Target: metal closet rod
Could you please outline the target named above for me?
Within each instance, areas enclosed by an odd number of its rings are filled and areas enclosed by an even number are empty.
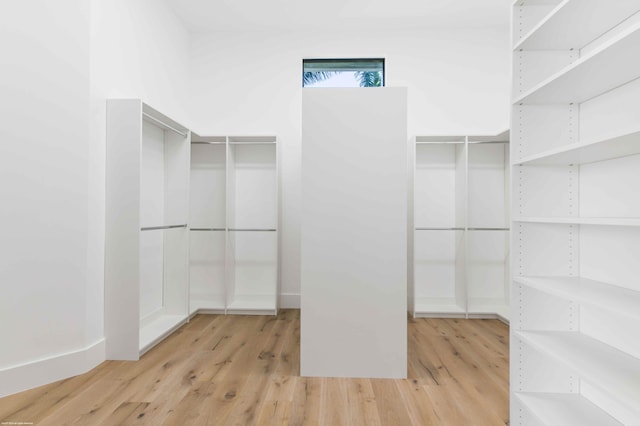
[[[488,227],[470,227],[466,229],[468,230],[475,231],[508,231],[511,229],[509,228],[504,228],[498,227],[494,228]]]
[[[142,112],[143,116],[154,122],[159,124],[164,127],[178,134],[183,137],[187,137],[187,133],[181,131],[153,116],[145,112]]]
[[[186,228],[187,226],[186,224],[183,224],[179,225],[169,225],[163,226],[143,227],[142,226],[141,231],[161,230],[171,229],[182,228]]]
[[[225,228],[190,228],[191,231],[224,231],[227,229]]]
[[[229,228],[229,231],[244,232],[274,232],[277,230],[274,228]]]
[[[424,228],[415,228],[416,231],[451,231],[449,230],[462,231],[466,230],[475,231],[507,231],[511,228],[499,228],[477,227],[466,227],[468,228],[460,227],[450,227],[452,228],[444,227],[434,227]]]

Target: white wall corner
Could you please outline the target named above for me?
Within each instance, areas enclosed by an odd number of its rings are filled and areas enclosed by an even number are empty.
[[[10,367],[0,370],[0,398],[9,395],[85,373],[102,363],[105,359],[105,339],[101,339],[84,348],[50,357]]]

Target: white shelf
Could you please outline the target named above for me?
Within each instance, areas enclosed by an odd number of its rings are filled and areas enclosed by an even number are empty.
[[[509,321],[510,315],[510,310],[509,306],[505,301],[504,303],[494,302],[478,301],[471,298],[468,303],[468,315],[497,315],[505,320]]]
[[[276,310],[275,295],[236,295],[231,303],[227,307],[228,310],[233,311],[271,311]]]
[[[414,309],[416,315],[425,314],[454,314],[465,315],[465,308],[457,304],[453,299],[421,298],[416,298]]]
[[[415,140],[416,144],[465,144],[465,136],[416,136]]]
[[[525,223],[536,223],[559,224],[593,225],[608,226],[626,226],[633,227],[640,226],[640,218],[597,218],[575,217],[520,217],[512,219],[514,222]]]
[[[629,30],[605,43],[599,48],[542,82],[514,100],[514,104],[559,104],[580,103],[602,94],[640,77],[640,55],[630,54],[635,51],[640,43],[640,26],[636,25]]]
[[[514,46],[514,50],[560,50],[579,49],[590,43],[640,9],[636,0],[564,0]],[[591,19],[595,15],[599,16],[597,20]],[[585,21],[589,22],[589,25],[585,25]]]
[[[640,319],[640,292],[580,277],[527,277],[514,277],[514,281],[555,296],[585,304],[606,309],[636,319]]]
[[[190,316],[199,311],[219,311],[224,312],[225,308],[225,301],[221,299],[217,300],[210,298],[193,298],[193,295],[190,301]]]
[[[541,352],[561,363],[578,374],[581,378],[605,391],[618,400],[632,408],[637,409],[637,405],[640,400],[640,359],[577,332],[552,332],[516,331],[515,335],[522,341]]]
[[[607,160],[631,155],[640,154],[640,132],[634,132],[616,137],[585,143],[580,143],[572,144],[546,151],[517,160],[513,165],[557,165],[584,164]]]
[[[578,394],[527,393],[515,393],[517,399],[539,419],[544,424],[551,425],[574,426],[622,426],[622,424],[608,414],[586,399]]]
[[[150,349],[157,343],[182,325],[187,321],[187,315],[162,315],[140,328],[139,341],[140,354],[142,354]]]

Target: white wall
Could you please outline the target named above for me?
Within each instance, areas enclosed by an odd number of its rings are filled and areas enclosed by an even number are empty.
[[[104,318],[105,120],[105,98],[110,97],[139,97],[177,120],[186,120],[188,33],[164,3],[151,0],[128,1],[118,0],[36,0],[13,3],[0,14],[0,41],[2,77],[0,84],[0,108],[4,125],[0,127],[0,192],[3,206],[0,210],[0,339],[0,396],[77,374],[87,370],[104,360]]]
[[[484,29],[468,29],[454,28],[447,30],[325,33],[312,32],[228,32],[193,34],[191,38],[190,72],[190,115],[195,129],[201,134],[276,134],[280,140],[282,172],[281,255],[283,306],[299,306],[300,272],[300,189],[301,77],[302,58],[327,57],[386,57],[387,86],[408,86],[409,106],[409,135],[424,134],[473,134],[497,132],[508,127],[510,62],[509,49],[509,28],[506,22],[504,28]]]
[[[87,283],[88,194],[89,84],[89,5],[83,0],[14,2],[0,14],[0,42],[2,78],[0,82],[0,112],[3,124],[0,128],[0,260],[0,396],[70,374],[89,365],[85,359],[75,358],[75,365],[56,364],[62,355],[80,353],[89,345],[99,345],[101,334],[89,341],[85,335],[86,305],[84,301]],[[48,368],[39,369],[47,359],[52,361]]]

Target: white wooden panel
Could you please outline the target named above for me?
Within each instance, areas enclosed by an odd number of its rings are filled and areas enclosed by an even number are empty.
[[[579,126],[581,142],[586,143],[610,138],[634,132],[640,131],[640,78],[602,95],[580,104],[580,117]]]
[[[191,310],[195,309],[224,309],[225,303],[225,231],[214,232],[206,231],[191,231],[190,236],[190,274],[189,272]]]
[[[190,199],[190,228],[224,228],[226,217],[225,213],[226,207],[225,197],[226,193],[226,157],[224,145],[192,144],[191,149]]]
[[[609,311],[600,309],[590,306],[582,306],[580,316],[581,332],[640,359],[640,339],[629,337],[637,335],[640,326],[640,321],[636,319]],[[616,329],[616,333],[611,331]]]
[[[579,126],[577,106],[563,105],[518,105],[513,107],[513,128],[511,142],[513,153],[513,158],[518,159],[564,145],[577,142],[578,138],[577,130]]]
[[[522,94],[568,65],[578,57],[578,53],[573,51],[565,50],[544,50],[540,51],[520,51],[514,52],[514,71],[515,77],[513,81],[513,96],[517,96]]]
[[[415,206],[415,227],[455,227],[456,209],[456,154],[459,144],[416,144],[416,161],[414,198]]]
[[[640,263],[637,258],[640,251],[640,228],[635,227],[581,226],[580,250],[581,254],[581,276],[635,290],[640,292]]]
[[[579,168],[572,166],[520,166],[513,169],[514,184],[517,188],[513,201],[513,211],[517,217],[539,216],[544,217],[566,217],[577,216],[579,211]]]
[[[139,287],[140,295],[140,319],[142,320],[163,308],[163,297],[164,293],[163,289],[164,257],[164,231],[160,230],[144,231],[140,233],[140,283]]]
[[[512,228],[513,252],[515,257],[513,273],[520,276],[529,275],[560,276],[577,276],[580,271],[580,244],[581,238],[578,225],[519,223]]]
[[[168,315],[187,315],[188,305],[188,286],[189,274],[188,267],[189,231],[185,228],[176,228],[164,230],[164,264],[163,277],[164,307]]]
[[[164,140],[164,131],[160,128],[144,120],[143,124],[141,158],[140,186],[141,222],[141,227],[166,226],[165,219],[165,163]]]
[[[508,300],[505,288],[506,268],[508,261],[508,236],[507,231],[467,231],[467,254],[468,260],[467,265],[468,269],[467,278],[467,291],[469,299],[498,299],[504,303]]]
[[[165,195],[164,201],[165,219],[165,224],[170,225],[180,225],[187,224],[189,203],[189,176],[190,144],[188,138],[171,131],[165,131],[164,157],[165,161],[165,173],[164,177]]]
[[[303,89],[302,162],[301,375],[326,376],[405,378],[407,373],[406,269],[407,261],[407,154],[406,144],[407,108],[406,89],[397,88],[357,89]]]
[[[277,273],[277,232],[230,232],[233,236],[232,240],[235,264],[235,296],[266,295],[272,296],[275,302]]]
[[[105,323],[106,355],[107,359],[136,360],[138,356],[140,309],[139,288],[140,268],[140,177],[140,137],[142,130],[142,104],[139,100],[107,101],[107,154],[105,260]]]
[[[414,236],[415,240],[415,283],[416,297],[443,298],[456,299],[456,258],[457,246],[463,242],[464,236],[463,232],[449,231],[417,231]]]
[[[513,19],[514,19],[513,28],[513,40],[517,42],[524,37],[549,14],[560,1],[561,0],[548,0],[544,1],[527,1],[525,6],[518,5],[514,6]]]
[[[580,215],[584,217],[640,217],[640,154],[627,157],[584,165],[580,169]]]
[[[234,178],[233,187],[235,205],[234,210],[234,227],[241,228],[277,228],[277,195],[276,160],[276,144],[247,145],[235,144],[229,146],[233,152],[234,170]]]
[[[468,204],[467,221],[468,227],[507,227],[505,191],[505,164],[507,152],[504,144],[469,144],[468,187]]]

